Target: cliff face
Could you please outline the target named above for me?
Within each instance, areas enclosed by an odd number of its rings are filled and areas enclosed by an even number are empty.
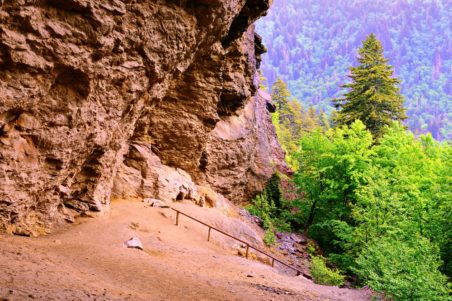
[[[269,101],[265,93],[257,93],[256,69],[263,47],[251,24],[268,9],[270,0],[158,0],[154,1],[86,0],[7,0],[0,3],[0,228],[16,234],[33,235],[45,232],[53,225],[83,213],[107,210],[111,196],[153,197],[167,200],[188,198],[199,202],[212,201],[213,189],[235,202],[242,202],[261,189],[267,179],[283,161],[283,155],[277,143],[266,106]]]

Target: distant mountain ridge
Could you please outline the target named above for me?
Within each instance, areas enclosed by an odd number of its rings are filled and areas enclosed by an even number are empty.
[[[257,22],[257,29],[269,51],[264,56],[261,68],[270,85],[279,77],[286,81],[292,94],[305,105],[314,105],[319,109],[331,110],[331,99],[342,95],[341,84],[348,82],[348,68],[356,63],[357,50],[365,36],[374,32],[383,44],[386,56],[395,70],[395,75],[402,80],[401,88],[406,100],[405,104],[409,118],[407,122],[411,130],[417,134],[429,132],[437,139],[452,139],[452,0],[353,0],[274,0],[268,16]]]

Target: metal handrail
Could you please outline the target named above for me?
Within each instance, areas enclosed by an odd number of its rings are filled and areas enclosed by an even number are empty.
[[[178,226],[179,224],[179,214],[183,215],[207,227],[208,227],[208,232],[207,241],[210,241],[210,237],[212,229],[222,234],[238,241],[246,245],[246,258],[248,258],[249,253],[249,249],[253,249],[259,252],[272,259],[271,266],[274,267],[274,263],[277,262],[284,266],[289,268],[295,271],[297,276],[302,275],[305,277],[310,279],[311,277],[294,267],[280,260],[260,249],[256,247],[251,245],[247,242],[242,240],[227,233],[217,228],[199,220],[180,211],[176,209],[170,208],[176,212],[176,220],[175,225]]]

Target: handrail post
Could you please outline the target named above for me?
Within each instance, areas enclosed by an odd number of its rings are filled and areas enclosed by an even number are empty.
[[[203,222],[197,219],[177,210],[178,209],[170,208],[176,212],[176,218],[175,225],[178,226],[179,224],[179,214],[183,215],[191,219],[208,227],[208,232],[207,241],[210,241],[211,231],[213,229],[221,234],[222,234],[238,241],[241,243],[246,245],[246,252],[245,256],[248,260],[250,254],[249,253],[249,249],[251,248],[258,252],[259,252],[271,258],[271,265],[273,268],[276,262],[284,266],[296,271],[296,276],[302,275],[306,277],[305,274],[296,268],[270,255],[258,248],[254,247],[248,243],[221,230]]]

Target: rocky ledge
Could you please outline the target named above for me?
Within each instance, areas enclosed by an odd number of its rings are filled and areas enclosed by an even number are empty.
[[[259,92],[256,73],[264,48],[251,23],[267,12],[271,0],[157,0],[153,1],[99,0],[3,0],[0,6],[0,229],[14,234],[35,235],[46,233],[53,227],[84,213],[108,210],[112,196],[123,197],[154,198],[169,200],[191,199],[199,203],[214,206],[219,199],[226,198],[234,202],[245,202],[262,188],[275,169],[284,167],[283,154],[277,142],[268,111],[270,99],[264,92]]]

